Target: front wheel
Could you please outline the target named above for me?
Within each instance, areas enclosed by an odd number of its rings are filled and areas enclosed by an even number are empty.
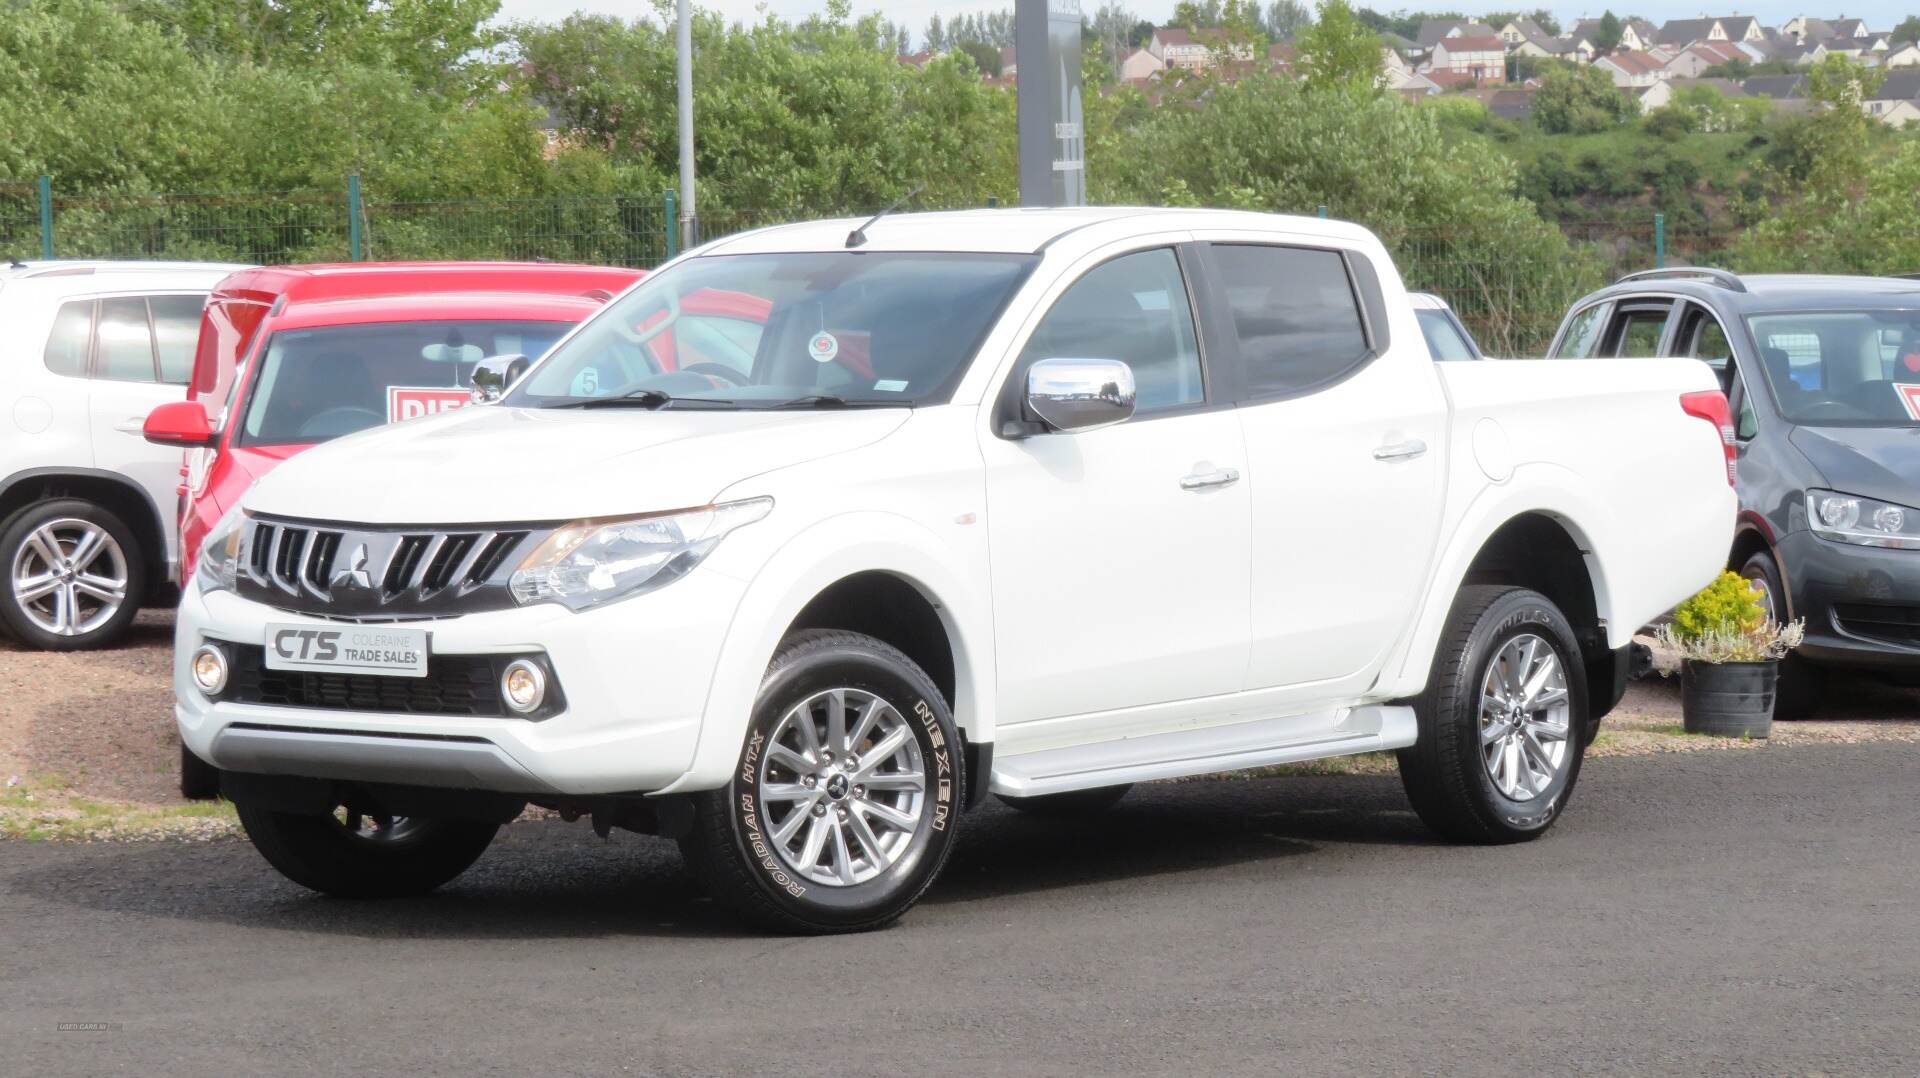
[[[1790,654],[1778,663],[1775,692],[1775,717],[1787,719],[1803,719],[1812,716],[1820,707],[1824,679],[1820,670],[1797,655]],[[1750,556],[1740,569],[1740,573],[1760,594],[1763,607],[1769,619],[1779,623],[1786,620],[1787,594],[1778,564],[1770,553],[1761,550]]]
[[[907,656],[877,639],[845,631],[809,630],[789,636],[775,656],[763,681],[737,765],[728,786],[698,796],[695,827],[681,842],[688,863],[717,901],[759,925],[786,932],[817,934],[867,930],[890,924],[916,902],[944,865],[956,833],[965,775],[958,733],[947,704],[925,673]]]
[[[382,815],[343,805],[326,815],[275,812],[242,800],[235,805],[242,826],[259,853],[287,878],[312,890],[341,898],[385,898],[424,894],[459,876],[479,858],[498,831],[498,823]]]
[[[1417,743],[1397,753],[1403,786],[1418,815],[1431,829],[1455,841],[1489,844],[1525,841],[1543,834],[1564,809],[1578,777],[1584,747],[1578,733],[1588,721],[1588,695],[1583,663],[1570,625],[1549,598],[1524,588],[1468,585],[1458,594],[1437,648],[1427,690],[1414,702],[1419,723]]]

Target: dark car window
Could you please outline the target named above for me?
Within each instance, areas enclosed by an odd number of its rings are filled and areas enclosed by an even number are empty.
[[[1605,321],[1605,315],[1609,305],[1605,303],[1598,303],[1581,310],[1571,318],[1554,351],[1552,358],[1584,358],[1594,355]]]
[[[316,443],[400,419],[463,406],[473,365],[489,355],[518,354],[539,357],[571,327],[562,321],[432,320],[282,330],[273,334],[257,362],[261,367],[249,390],[237,441],[243,445],[292,445]]]
[[[1658,355],[1665,328],[1671,313],[1671,303],[1655,306],[1622,307],[1617,311],[1608,335],[1607,355],[1622,358],[1646,358]]]
[[[1441,309],[1416,309],[1416,317],[1433,359],[1439,361],[1474,360],[1478,358],[1476,352],[1447,312]]]
[[[1261,398],[1300,392],[1338,379],[1371,357],[1369,342],[1344,260],[1336,251],[1275,246],[1217,245],[1213,248],[1238,343],[1249,397]]]
[[[1045,314],[1023,351],[1016,371],[1024,371],[1032,361],[1047,358],[1103,358],[1124,360],[1132,369],[1136,384],[1138,412],[1144,413],[1203,402],[1205,393],[1195,329],[1186,287],[1177,256],[1169,248],[1124,255],[1094,268],[1068,288]]]
[[[1920,345],[1920,310],[1825,310],[1754,315],[1746,319],[1766,380],[1787,419],[1798,424],[1845,426],[1902,426],[1920,424]]]

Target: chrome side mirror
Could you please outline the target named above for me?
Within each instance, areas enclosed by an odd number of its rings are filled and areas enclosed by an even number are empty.
[[[476,364],[470,376],[472,396],[475,403],[492,403],[500,399],[506,391],[530,366],[530,359],[525,354],[507,354],[484,358]]]
[[[1027,407],[1051,431],[1080,432],[1117,424],[1131,417],[1135,410],[1136,386],[1130,367],[1121,360],[1089,358],[1051,358],[1033,362],[1027,374]]]

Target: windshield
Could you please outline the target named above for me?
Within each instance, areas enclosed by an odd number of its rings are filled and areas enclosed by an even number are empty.
[[[708,256],[690,259],[652,277],[600,313],[515,386],[505,403],[530,407],[590,406],[594,402],[641,399],[653,406],[747,408],[796,403],[910,404],[943,402],[952,391],[994,320],[1038,258],[1022,255],[939,253],[832,252]]]
[[[488,356],[517,353],[537,357],[571,328],[570,322],[467,319],[332,326],[279,331],[267,342],[236,439],[240,445],[297,445],[321,442],[381,424],[461,407],[470,401],[468,379],[475,363]]]
[[[1775,397],[1789,421],[1813,425],[1852,426],[1902,426],[1920,423],[1920,310],[1871,310],[1867,311],[1814,311],[1751,316],[1748,326]]]

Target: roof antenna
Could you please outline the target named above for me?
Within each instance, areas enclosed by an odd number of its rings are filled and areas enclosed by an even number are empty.
[[[27,264],[18,259],[16,255],[10,253],[6,256],[10,268],[15,269],[22,269],[26,268]]]
[[[917,196],[923,188],[915,187],[848,234],[845,244],[846,249],[853,249],[863,246],[867,241],[865,230],[909,200]]]

